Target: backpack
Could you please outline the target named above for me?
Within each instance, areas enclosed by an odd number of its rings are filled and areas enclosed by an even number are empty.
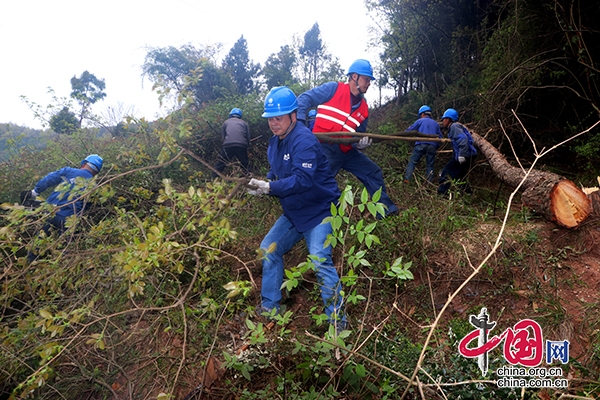
[[[470,132],[465,126],[461,124],[462,128],[463,128],[463,132],[468,139],[468,143],[470,154],[471,152],[470,156],[476,156],[477,154],[477,150],[474,145],[474,142],[472,136]]]

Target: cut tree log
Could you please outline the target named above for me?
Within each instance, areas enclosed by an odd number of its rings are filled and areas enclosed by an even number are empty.
[[[591,215],[596,218],[600,218],[600,191],[595,191],[587,195],[591,200],[592,201],[593,211]]]
[[[427,142],[450,142],[450,139],[444,138],[438,138],[434,136],[421,133],[417,131],[403,131],[405,132],[400,132],[383,135],[383,134],[366,133],[358,132],[314,132],[315,136],[321,141],[332,143],[345,144],[350,144],[358,142],[361,138],[366,136],[370,137],[373,141],[375,143],[383,141],[394,141],[392,140],[414,142],[418,141]],[[341,137],[334,137],[336,136],[343,136]]]
[[[520,187],[523,202],[535,212],[541,215],[548,220],[568,228],[578,227],[592,212],[594,207],[592,199],[571,181],[562,176],[549,172],[532,170]],[[521,168],[512,166],[500,152],[486,140],[476,133],[471,131],[475,145],[486,158],[492,170],[501,181],[513,188],[518,187],[525,177],[526,171]]]

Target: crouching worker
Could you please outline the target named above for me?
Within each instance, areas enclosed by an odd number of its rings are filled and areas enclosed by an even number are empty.
[[[65,225],[67,218],[73,215],[80,215],[84,209],[84,201],[81,195],[85,192],[87,185],[87,181],[91,179],[100,172],[103,164],[103,159],[96,154],[88,155],[82,162],[80,169],[68,167],[65,167],[50,173],[36,183],[35,188],[23,197],[23,202],[33,199],[50,187],[56,187],[45,202],[55,205],[58,209],[52,217],[48,219],[42,229],[46,235],[50,235],[51,230],[54,229],[61,235],[66,229]],[[31,251],[28,255],[29,262],[34,261],[38,256]]]
[[[315,272],[329,322],[335,326],[338,331],[346,328],[346,317],[342,310],[342,299],[340,293],[340,280],[332,260],[332,250],[330,245],[324,246],[327,236],[333,232],[330,222],[323,223],[324,218],[331,216],[330,208],[332,203],[337,203],[340,195],[338,187],[320,143],[305,124],[297,123],[296,111],[298,106],[295,94],[288,87],[275,87],[268,94],[265,100],[263,118],[267,118],[269,126],[274,135],[270,140],[267,152],[270,169],[267,175],[269,181],[253,179],[249,182],[250,188],[249,193],[255,195],[265,194],[277,197],[282,205],[283,213],[277,220],[259,246],[264,254],[262,274],[261,303],[260,311],[265,312],[278,312],[280,308],[281,290],[284,273],[284,255],[298,242],[304,237],[310,255],[314,256]]]

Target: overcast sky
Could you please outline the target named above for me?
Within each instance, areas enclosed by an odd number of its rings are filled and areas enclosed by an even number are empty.
[[[303,36],[315,22],[319,23],[321,38],[333,55],[339,58],[345,70],[354,59],[366,58],[376,63],[379,50],[368,47],[369,38],[368,27],[374,24],[364,5],[364,0],[305,0],[301,2],[284,0],[75,0],[0,0],[0,51],[2,62],[0,78],[0,123],[13,123],[39,129],[41,125],[19,96],[24,95],[30,100],[43,106],[52,103],[46,89],[51,86],[59,97],[68,97],[71,89],[70,79],[86,70],[105,81],[107,98],[93,106],[93,112],[100,114],[109,106],[135,107],[136,116],[152,119],[165,113],[159,106],[157,96],[151,89],[151,84],[141,79],[141,68],[147,47],[181,46],[188,43],[198,46],[220,43],[224,46],[220,57],[224,57],[241,35],[246,39],[251,60],[262,65],[270,54],[278,52],[283,45],[292,44],[293,35]],[[369,100],[378,98],[374,85],[366,96]]]

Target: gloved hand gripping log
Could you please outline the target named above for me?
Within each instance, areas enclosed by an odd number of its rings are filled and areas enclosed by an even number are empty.
[[[270,186],[269,182],[252,178],[247,184],[248,189],[247,192],[252,195],[257,195],[268,194],[270,190]]]
[[[36,198],[38,194],[33,190],[28,190],[26,191],[22,191],[20,194],[20,204],[26,207],[29,207],[36,208],[41,205],[41,201],[38,201]]]

